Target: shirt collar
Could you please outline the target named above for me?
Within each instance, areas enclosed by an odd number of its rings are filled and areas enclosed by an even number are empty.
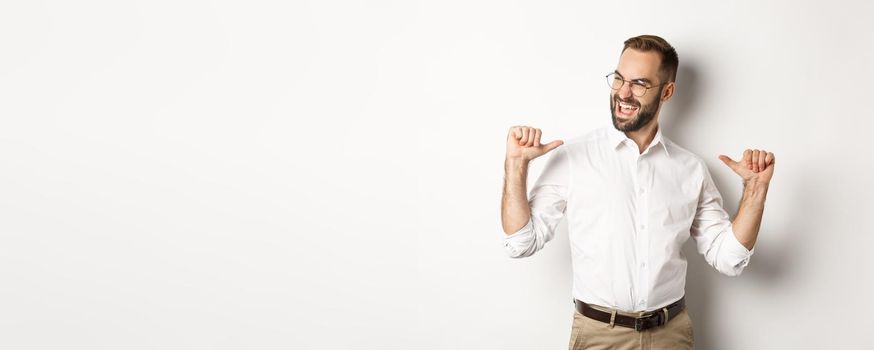
[[[632,145],[636,145],[636,143],[625,135],[625,133],[616,129],[616,127],[609,127],[608,138],[611,146],[615,149],[619,147],[623,143],[627,141]],[[658,144],[662,147],[666,155],[670,156],[667,147],[667,143],[669,140],[663,136],[661,131],[661,127],[659,127],[653,139],[647,149],[651,148]]]

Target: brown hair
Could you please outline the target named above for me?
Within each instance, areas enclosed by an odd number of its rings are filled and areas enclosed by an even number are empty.
[[[662,79],[667,79],[669,81],[675,81],[679,63],[677,52],[668,42],[659,36],[651,35],[641,35],[625,40],[622,52],[629,48],[644,52],[655,52],[659,54],[661,59],[659,70]]]

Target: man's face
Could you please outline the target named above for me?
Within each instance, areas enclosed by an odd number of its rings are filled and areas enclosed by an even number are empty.
[[[636,96],[632,93],[631,84],[626,81],[619,90],[611,90],[610,103],[613,124],[616,129],[625,132],[638,130],[650,123],[656,116],[660,107],[662,91],[665,86],[647,89],[643,96]],[[622,53],[616,72],[618,77],[625,80],[641,82],[649,86],[654,86],[665,83],[660,80],[658,73],[660,58],[656,52],[643,52],[632,49],[627,49]]]

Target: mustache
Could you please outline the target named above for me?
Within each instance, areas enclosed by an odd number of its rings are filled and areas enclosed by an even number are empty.
[[[614,99],[614,103],[619,104],[617,103],[621,102],[632,105],[636,107],[640,107],[640,105],[639,101],[635,100],[634,98],[630,97],[626,99],[621,99],[617,96],[614,96],[613,101]]]

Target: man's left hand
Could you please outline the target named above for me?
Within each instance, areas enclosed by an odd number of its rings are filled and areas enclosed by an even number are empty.
[[[739,162],[733,160],[729,157],[721,154],[718,158],[721,160],[743,179],[744,184],[752,183],[763,184],[768,184],[772,178],[775,162],[775,158],[773,153],[762,150],[754,150],[748,149],[744,151],[742,160]]]

